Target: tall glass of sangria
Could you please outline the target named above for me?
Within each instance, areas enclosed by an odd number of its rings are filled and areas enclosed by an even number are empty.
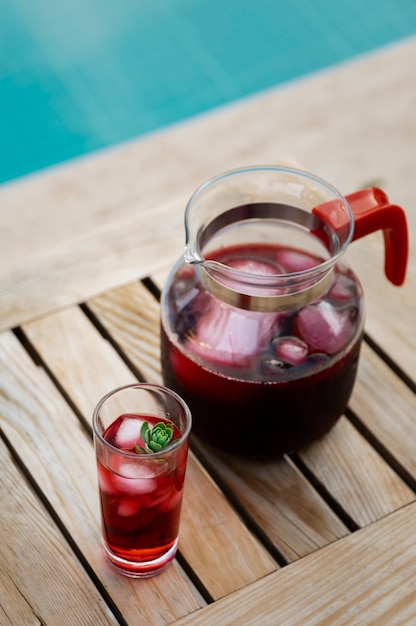
[[[93,433],[97,464],[104,551],[111,564],[120,572],[131,577],[148,577],[157,574],[171,562],[177,550],[180,516],[191,424],[191,413],[184,401],[174,392],[161,386],[144,383],[138,383],[115,389],[100,400],[93,413]]]

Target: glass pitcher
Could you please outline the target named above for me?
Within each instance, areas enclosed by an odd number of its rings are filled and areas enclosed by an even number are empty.
[[[328,183],[306,172],[287,168],[259,166],[227,172],[201,186],[191,197],[185,212],[186,245],[184,255],[175,265],[162,292],[161,305],[161,359],[164,384],[173,389],[187,401],[194,416],[194,433],[207,443],[230,452],[258,456],[271,456],[296,450],[319,439],[331,429],[345,410],[354,385],[363,333],[364,311],[362,287],[357,277],[342,259],[350,241],[382,228],[385,245],[385,274],[395,286],[403,283],[407,266],[408,238],[405,214],[401,208],[391,204],[382,189],[369,188],[344,197]]]

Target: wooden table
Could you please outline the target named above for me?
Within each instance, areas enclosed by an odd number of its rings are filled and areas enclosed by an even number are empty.
[[[377,53],[135,141],[0,188],[1,221],[0,394],[1,455],[0,582],[0,624],[150,624],[205,625],[416,624],[416,334],[415,313],[416,257],[412,246],[407,282],[400,290],[388,285],[382,273],[382,242],[379,233],[351,245],[350,261],[364,283],[367,306],[367,325],[357,381],[349,409],[326,438],[299,453],[267,462],[226,458],[195,442],[189,461],[178,557],[163,574],[140,582],[117,575],[106,563],[101,552],[97,483],[90,424],[93,406],[108,389],[139,379],[160,382],[158,292],[173,261],[183,252],[183,205],[195,187],[215,173],[247,163],[296,162],[327,179],[345,193],[376,179],[408,213],[411,241],[416,235],[415,177],[416,137],[416,39],[411,39]]]

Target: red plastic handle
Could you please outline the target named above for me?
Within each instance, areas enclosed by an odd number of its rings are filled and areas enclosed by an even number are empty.
[[[366,188],[345,196],[352,210],[354,217],[354,224],[353,241],[378,230],[383,230],[385,250],[385,273],[390,282],[398,286],[402,285],[405,279],[408,257],[408,247],[409,249],[407,222],[403,209],[399,206],[390,204],[387,195],[379,188]],[[313,209],[313,213],[317,215],[335,231],[345,226],[345,212],[337,211],[338,201],[321,204]]]

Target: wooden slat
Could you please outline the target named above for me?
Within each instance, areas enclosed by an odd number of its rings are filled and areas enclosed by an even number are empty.
[[[330,434],[312,447],[301,452],[299,456],[309,469],[358,525],[363,526],[414,500],[416,495],[383,460],[379,454],[364,439],[348,421],[342,418]],[[416,432],[414,417],[416,409],[416,396],[364,342],[356,383],[350,405],[360,421],[366,426],[371,436],[378,440],[390,456],[394,458],[411,476],[416,477],[416,466],[413,442]]]
[[[273,626],[277,624],[288,626],[349,626],[353,624],[376,624],[380,626],[400,626],[416,623],[416,535],[415,528],[416,504],[412,504],[364,529],[357,532],[247,587],[241,591],[176,622],[176,626],[210,626],[214,624],[226,624],[230,626]]]
[[[232,592],[276,570],[278,566],[244,525],[218,488],[206,474],[192,454],[189,464],[184,498],[181,527],[181,536],[179,548],[189,564],[215,600]]]
[[[364,526],[407,504],[415,499],[415,494],[345,418],[341,418],[332,431],[320,441],[298,453],[302,461],[337,502],[359,526]]]
[[[138,624],[166,624],[166,620],[185,615],[200,605],[184,575],[176,562],[156,579],[150,579],[137,586],[132,580],[117,574],[108,566],[102,554],[96,469],[92,443],[72,411],[62,398],[42,368],[35,365],[11,332],[0,334],[0,421],[1,427],[27,469],[70,533],[106,588],[109,594],[128,620]],[[59,338],[50,333],[49,341],[59,346]],[[79,374],[86,374],[85,365],[78,361]]]
[[[129,285],[108,292],[88,301],[88,305],[91,310],[98,318],[100,322],[117,342],[140,371],[145,380],[161,383],[160,364],[160,332],[159,305],[157,301],[141,283],[137,281]]]
[[[181,527],[180,548],[182,554],[213,597],[218,598],[276,569],[277,565],[262,546],[250,533],[221,493],[191,454],[189,460],[189,477],[186,481]],[[78,308],[72,308],[37,320],[24,326],[27,335],[69,396],[85,416],[91,416],[93,408],[99,398],[113,388],[133,381],[131,373]],[[100,320],[126,350],[129,358],[148,374],[154,374],[156,378],[150,379],[159,383],[160,373],[155,371],[156,364],[158,317],[154,299],[140,283],[89,303],[90,308],[97,314],[104,312]],[[238,557],[240,566],[236,567],[235,545],[245,545],[245,550]],[[127,297],[120,300],[119,306],[113,306],[117,296],[121,297],[126,291]],[[201,528],[206,529],[201,539]],[[131,295],[135,290],[137,297]]]
[[[362,350],[363,356],[361,360],[358,379],[350,404],[352,409],[372,434],[416,481],[416,459],[414,442],[416,441],[416,395],[398,376],[392,375],[391,369],[364,343]],[[414,316],[414,307],[409,312]]]
[[[76,405],[90,426],[92,422],[92,414],[95,406],[101,397],[111,389],[115,387],[115,381],[121,381],[125,384],[136,382],[136,378],[123,361],[114,358],[114,350],[108,340],[104,339],[92,324],[87,321],[86,317],[77,306],[35,321],[22,327],[26,335],[38,350],[46,364],[50,365],[52,374],[61,385],[67,394],[71,397],[71,390],[76,389]],[[97,373],[94,384],[90,384],[94,373]]]
[[[182,248],[182,201],[179,212],[174,201],[164,205],[141,208],[127,221],[118,221],[116,225],[100,226],[88,235],[80,235],[77,239],[67,240],[63,246],[58,247],[52,238],[47,249],[32,260],[23,255],[13,265],[0,267],[0,282],[2,293],[2,305],[0,311],[0,330],[19,325],[26,321],[100,293],[116,285],[128,283],[137,277],[142,278],[159,268],[175,255],[177,250]],[[21,225],[16,224],[18,233]],[[7,274],[4,267],[9,267]]]
[[[66,541],[28,485],[13,460],[3,442],[0,439],[0,497],[2,504],[0,531],[0,624],[65,624],[87,623],[114,624],[118,623],[110,611]]]
[[[199,453],[227,486],[256,523],[288,562],[296,560],[348,534],[348,529],[323,501],[312,487],[289,460],[285,458],[261,461],[228,455],[211,449],[198,442]]]

